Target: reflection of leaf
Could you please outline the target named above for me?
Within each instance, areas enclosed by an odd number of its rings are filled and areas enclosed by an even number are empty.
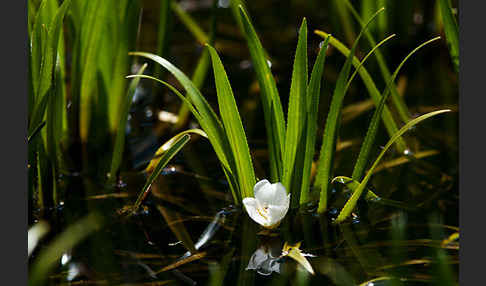
[[[459,239],[459,232],[454,232],[456,233],[451,234],[448,238],[443,240],[441,244],[442,247],[443,245],[443,247],[452,243],[453,242],[454,242]]]
[[[156,274],[170,270],[174,269],[182,265],[186,264],[190,262],[204,258],[207,254],[206,252],[199,252],[188,257],[177,261],[157,271]]]
[[[176,237],[181,241],[188,251],[192,254],[197,251],[191,238],[188,232],[183,223],[170,223],[176,220],[181,220],[180,214],[167,208],[158,205],[157,208],[163,216],[169,227]]]
[[[282,256],[287,256],[293,259],[306,269],[306,270],[312,274],[314,274],[314,271],[312,267],[308,261],[304,256],[305,254],[301,252],[300,248],[301,242],[292,245],[287,242],[286,241],[282,249]]]

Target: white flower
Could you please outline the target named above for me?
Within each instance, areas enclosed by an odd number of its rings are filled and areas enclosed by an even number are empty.
[[[261,225],[266,228],[273,228],[277,227],[286,214],[288,210],[290,202],[290,194],[287,195],[286,189],[280,182],[272,184],[267,180],[261,180],[254,185],[254,192],[255,198],[248,197],[243,199],[243,203],[247,212],[252,219]]]

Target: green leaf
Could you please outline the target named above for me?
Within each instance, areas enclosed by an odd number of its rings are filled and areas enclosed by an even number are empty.
[[[455,68],[456,72],[459,72],[459,35],[458,26],[453,14],[450,0],[439,0],[440,10],[444,27],[444,31],[446,36],[447,43],[449,48],[450,55]]]
[[[366,166],[368,161],[368,157],[374,144],[377,132],[379,128],[379,118],[381,118],[382,112],[386,101],[390,92],[393,87],[394,82],[400,70],[408,59],[416,52],[421,48],[430,43],[441,38],[437,37],[423,43],[409,53],[403,60],[399,65],[394,72],[383,93],[381,101],[377,109],[375,110],[366,135],[359,154],[353,170],[352,177],[355,180],[361,180]]]
[[[411,116],[409,111],[403,99],[399,94],[395,85],[393,85],[391,89],[392,95],[392,100],[394,105],[398,112],[399,116],[403,122],[408,122]],[[385,82],[390,82],[391,74],[389,70],[383,55],[380,50],[375,51],[375,56],[379,66],[382,75]],[[359,22],[361,26],[364,26],[364,23],[362,19],[348,0],[345,0],[344,2],[355,18]],[[376,42],[373,37],[371,32],[368,30],[364,32],[368,41],[372,47],[376,46]],[[387,23],[386,22],[385,14],[378,16],[378,23],[381,31],[383,31],[383,23]]]
[[[270,158],[271,177],[272,181],[281,181],[283,174],[283,166],[282,162],[285,138],[285,121],[282,107],[274,78],[269,67],[265,56],[265,52],[252,24],[244,8],[240,4],[239,8],[240,16],[244,29],[244,33],[252,60],[261,91],[261,97],[264,114]]]
[[[282,256],[287,256],[293,259],[298,263],[305,269],[310,273],[313,275],[315,274],[313,269],[311,265],[303,254],[300,248],[301,244],[301,242],[299,242],[295,244],[291,244],[287,242],[285,242],[283,247],[282,250]]]
[[[299,37],[295,54],[289,100],[289,107],[287,117],[287,124],[285,140],[285,146],[283,160],[284,173],[282,182],[288,192],[292,193],[291,199],[293,208],[299,202],[300,194],[300,188],[295,190],[291,188],[292,179],[294,168],[302,170],[300,167],[295,165],[297,149],[301,140],[306,140],[302,136],[306,121],[306,111],[307,107],[306,98],[306,92],[308,77],[307,52],[307,24],[304,17],[299,32]]]
[[[46,12],[47,0],[44,0],[40,6],[34,27],[34,31],[31,54],[31,68],[34,93],[34,101],[30,103],[33,104],[29,125],[31,131],[41,122],[48,104],[49,91],[54,81],[54,70],[56,61],[60,35],[62,28],[64,17],[72,0],[66,0],[56,11],[54,18],[51,20],[43,16]],[[45,23],[49,23],[47,27]]]
[[[404,101],[402,97],[398,94],[398,91],[395,85],[393,85],[391,90],[392,94],[392,100],[394,105],[398,112],[398,114],[402,121],[405,122],[409,121],[411,116],[407,106]],[[380,50],[375,51],[375,56],[382,75],[385,82],[389,82],[391,77],[390,69],[389,70],[384,57]],[[361,18],[349,1],[345,0],[344,2],[355,18],[359,22],[361,26],[364,26],[363,18]],[[376,42],[369,30],[365,32],[366,38],[372,47],[376,45]],[[378,23],[381,31],[385,28],[383,26],[386,21],[386,14],[382,15],[382,17],[378,17]]]
[[[39,133],[46,124],[46,122],[44,121],[39,124],[39,125],[34,128],[32,132],[30,132],[27,139],[29,144],[33,138],[35,138],[36,135],[39,134]]]
[[[358,72],[367,90],[375,105],[378,107],[381,99],[381,95],[368,71],[362,66],[358,71]],[[398,128],[388,107],[386,105],[384,108],[382,119],[388,133],[390,137],[398,131]],[[340,53],[347,57],[350,53],[349,49],[343,44],[339,41],[333,37],[330,41],[330,44],[336,48]],[[398,152],[401,153],[407,149],[406,143],[403,138],[399,138],[396,145]],[[314,32],[324,38],[326,38],[329,34],[325,32],[318,30]],[[353,64],[356,68],[361,64],[357,57],[353,57]]]
[[[203,130],[199,129],[190,129],[181,132],[176,135],[169,140],[160,147],[156,152],[153,158],[145,169],[145,172],[150,173],[155,169],[159,162],[161,157],[174,143],[176,141],[186,134],[197,134],[203,137],[207,138],[207,135]]]
[[[218,157],[223,165],[229,170],[233,171],[235,168],[230,168],[230,164],[234,166],[234,162],[230,162],[231,158],[227,156],[231,154],[231,151],[221,123],[214,111],[191,80],[181,71],[165,59],[153,54],[142,52],[131,52],[130,55],[141,56],[153,60],[169,71],[181,84],[186,89],[187,95],[187,99],[195,108],[200,116],[198,120],[202,128],[208,135],[208,137]]]
[[[324,41],[316,60],[312,71],[310,81],[306,91],[307,103],[307,118],[306,127],[307,129],[305,139],[306,143],[304,164],[302,174],[302,184],[300,196],[300,206],[308,202],[309,198],[308,198],[310,186],[311,168],[315,152],[315,146],[317,129],[318,111],[319,101],[321,93],[321,81],[323,73],[326,56],[326,52],[331,36],[330,34]]]
[[[100,47],[103,28],[105,27],[106,13],[109,7],[108,2],[98,1],[87,1],[82,21],[83,25],[81,31],[79,63],[80,63],[80,87],[80,103],[79,134],[83,142],[86,142],[88,138],[92,107],[91,105],[95,98],[94,95],[98,81],[97,82],[98,55],[101,51]]]
[[[114,134],[121,128],[118,124],[120,115],[123,111],[121,110],[128,86],[125,76],[130,72],[131,60],[127,53],[135,47],[136,39],[138,28],[139,13],[137,13],[140,9],[138,1],[130,1],[126,0],[122,1],[114,0],[114,9],[111,9],[111,23],[110,25],[113,36],[112,45],[104,47],[106,51],[106,59],[110,63],[104,65],[108,68],[110,79],[107,91],[107,104],[110,132]],[[99,68],[104,68],[100,60]]]
[[[213,144],[211,140],[217,140],[217,139],[209,137],[209,134],[207,137],[210,141],[217,155],[229,184],[232,195],[236,204],[239,204],[242,198],[239,196],[237,180],[233,174],[235,174],[236,170],[233,172],[229,167],[224,164],[226,156],[224,153],[219,154],[215,147],[216,142]],[[137,77],[146,78],[151,79],[160,83],[166,86],[172,91],[180,98],[193,114],[204,129],[205,127],[209,128],[211,127],[207,127],[207,120],[201,115],[193,104],[176,89],[171,85],[163,81],[150,76],[142,75],[131,75],[126,78]],[[225,141],[228,138],[224,137]],[[206,133],[208,129],[205,129]],[[232,155],[229,152],[228,155]],[[219,157],[223,155],[225,157]]]
[[[360,38],[367,27],[378,14],[384,10],[383,8],[375,13],[372,18],[370,18],[356,39],[343,67],[341,70],[336,83],[327,118],[323,138],[323,143],[320,151],[318,173],[317,173],[315,185],[320,188],[320,198],[318,212],[321,213],[327,209],[327,192],[330,181],[333,158],[335,150],[335,145],[338,134],[339,117],[341,113],[341,109],[345,93],[345,86],[350,74],[352,60]]]
[[[110,181],[113,182],[116,178],[118,170],[121,164],[125,143],[126,130],[126,126],[130,109],[131,104],[137,87],[141,77],[136,77],[132,79],[125,98],[123,102],[121,102],[122,106],[120,107],[120,111],[117,125],[119,126],[118,130],[116,134],[115,143],[113,151],[111,166],[110,171]],[[138,70],[137,75],[142,75],[148,64],[145,64]]]
[[[381,41],[372,48],[361,61],[357,67],[356,67],[354,72],[353,73],[350,77],[345,88],[345,91],[347,91],[354,78],[362,67],[364,66],[364,64],[369,57],[377,51],[378,51],[378,48],[392,38],[396,36],[395,34],[392,34]]]
[[[335,223],[339,223],[345,220],[351,213],[356,205],[359,198],[365,189],[368,182],[376,167],[385,153],[395,141],[399,138],[412,127],[416,125],[424,120],[436,115],[451,111],[449,110],[440,110],[425,114],[421,116],[410,121],[401,128],[397,133],[392,136],[378,156],[364,178],[359,185],[349,200],[348,200],[338,216]]]
[[[164,153],[159,160],[158,163],[150,175],[142,189],[136,201],[133,206],[132,213],[136,212],[136,211],[142,202],[148,194],[151,186],[167,164],[182,148],[190,139],[190,134],[184,134],[184,135],[175,140],[173,140],[171,145]]]
[[[207,44],[212,61],[217,93],[219,109],[224,128],[233,153],[238,179],[240,186],[240,193],[241,197],[253,197],[253,188],[256,182],[252,161],[245,133],[238,110],[231,87],[222,63],[215,49]]]

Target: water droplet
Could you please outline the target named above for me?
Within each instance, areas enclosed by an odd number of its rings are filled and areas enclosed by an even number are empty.
[[[413,155],[413,152],[411,150],[407,149],[403,151],[403,153],[405,156],[409,156]]]
[[[270,69],[272,66],[272,65],[271,61],[267,59],[267,64]]]
[[[218,0],[218,7],[224,8],[228,8],[230,5],[230,0]]]
[[[66,265],[71,259],[71,255],[68,253],[64,253],[61,258],[61,263],[62,265]]]

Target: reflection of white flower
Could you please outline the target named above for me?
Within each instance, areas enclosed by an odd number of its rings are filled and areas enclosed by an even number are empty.
[[[276,249],[277,251],[273,251],[274,249],[267,246],[262,246],[256,250],[251,257],[248,264],[246,270],[256,270],[258,274],[265,275],[269,275],[273,272],[280,273],[280,262],[278,252],[278,248]],[[273,255],[272,251],[277,253]]]
[[[254,192],[255,198],[248,197],[243,199],[243,203],[247,212],[252,219],[261,225],[266,228],[276,228],[288,211],[290,200],[290,193],[288,196],[285,188],[280,182],[272,184],[267,180],[261,180],[254,185]]]

